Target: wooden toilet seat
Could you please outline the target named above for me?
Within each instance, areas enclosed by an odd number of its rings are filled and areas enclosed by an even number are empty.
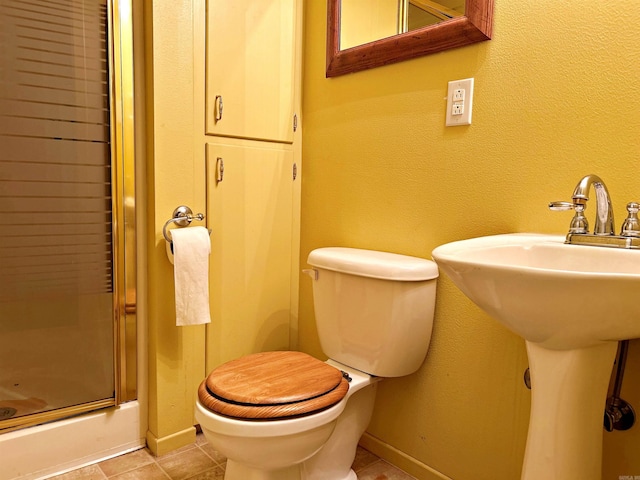
[[[228,362],[213,370],[201,384],[198,393],[201,404],[216,413],[232,417],[246,419],[276,419],[309,414],[330,407],[342,400],[348,391],[349,385],[340,370],[302,352],[278,351],[252,354]]]

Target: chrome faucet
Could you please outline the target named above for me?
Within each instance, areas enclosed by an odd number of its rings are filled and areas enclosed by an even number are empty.
[[[637,216],[640,206],[637,202],[631,202],[626,206],[629,214],[623,225],[620,235],[615,235],[614,218],[611,199],[606,186],[599,176],[591,174],[583,177],[576,186],[570,202],[561,201],[551,202],[548,207],[552,210],[575,210],[575,214],[571,222],[567,236],[566,243],[597,246],[607,246],[627,248],[640,248],[640,222]],[[589,234],[588,222],[583,212],[586,208],[591,186],[595,192],[596,210],[594,232]]]
[[[594,235],[614,235],[614,220],[611,200],[607,189],[601,178],[593,174],[587,175],[581,179],[575,188],[572,198],[572,202],[558,201],[549,203],[549,209],[557,211],[562,211],[574,209],[576,213],[571,222],[569,232],[571,234],[589,234],[588,222],[583,213],[586,208],[591,186],[594,188],[596,197],[596,217],[594,231]]]
[[[593,186],[596,197],[596,219],[593,233],[596,235],[614,235],[614,220],[612,204],[609,193],[602,179],[596,175],[591,174],[582,178],[576,187],[572,196],[574,205],[583,205],[586,209],[586,203],[589,198],[590,187]]]

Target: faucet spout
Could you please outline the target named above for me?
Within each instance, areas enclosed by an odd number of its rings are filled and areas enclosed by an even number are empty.
[[[612,204],[608,190],[601,178],[596,175],[591,174],[584,177],[580,180],[575,189],[572,197],[574,205],[582,205],[586,207],[587,200],[589,200],[589,190],[593,186],[596,196],[596,219],[593,233],[596,235],[614,235],[614,220]]]

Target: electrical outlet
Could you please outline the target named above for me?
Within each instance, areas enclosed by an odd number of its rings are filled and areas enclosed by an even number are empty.
[[[446,126],[471,125],[474,78],[462,79],[464,80],[450,81],[448,84],[446,117]]]
[[[463,88],[455,88],[453,92],[453,101],[455,102],[460,101],[464,101],[465,97],[465,89]]]

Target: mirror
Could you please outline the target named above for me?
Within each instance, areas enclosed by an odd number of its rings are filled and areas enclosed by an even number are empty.
[[[448,8],[445,1],[403,0],[394,3],[394,7],[383,22],[387,32],[381,36],[390,35],[380,39],[366,37],[374,28],[370,28],[368,34],[359,34],[347,33],[345,29],[349,22],[349,17],[354,18],[354,14],[347,9],[342,12],[342,5],[354,0],[328,0],[327,55],[326,76],[331,77],[359,71],[422,56],[491,39],[494,0],[467,0],[463,8]],[[425,20],[423,24],[414,24],[410,11],[411,6],[424,10],[426,5],[432,9],[431,15],[422,17],[433,17],[434,12],[438,18],[434,20]],[[376,23],[375,29],[384,32],[380,25],[381,14],[371,15]],[[372,23],[368,20],[364,22],[351,22],[351,24]],[[375,12],[380,12],[385,8],[379,7]],[[377,0],[378,4],[383,5],[383,1]],[[343,19],[347,24],[343,25]]]
[[[465,0],[342,0],[340,6],[340,51],[384,38],[436,24],[449,19],[463,16],[465,9]]]

